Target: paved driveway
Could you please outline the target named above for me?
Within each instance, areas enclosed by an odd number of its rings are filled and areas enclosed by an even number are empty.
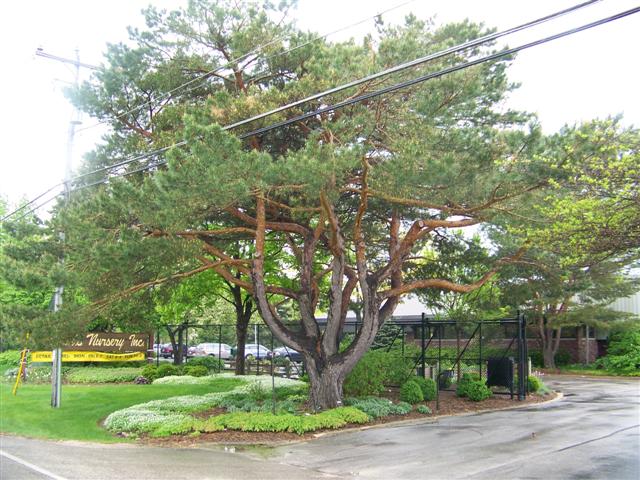
[[[435,479],[471,478],[476,479],[640,479],[640,383],[636,380],[564,378],[547,378],[547,384],[565,393],[565,398],[557,402],[515,410],[447,418],[428,423],[371,429],[357,432],[327,436],[312,441],[259,452],[204,445],[199,448],[173,449],[120,445],[105,445],[29,440],[6,436],[0,437],[0,477],[4,480],[21,479],[190,479],[276,479],[294,480],[312,478]]]
[[[551,387],[565,392],[564,399],[552,403],[515,410],[446,418],[427,424],[381,428],[329,437],[279,450],[279,459],[291,465],[297,465],[344,477],[387,479],[443,479],[462,478],[485,479],[640,479],[640,382],[636,380],[621,380],[550,377],[544,381]]]

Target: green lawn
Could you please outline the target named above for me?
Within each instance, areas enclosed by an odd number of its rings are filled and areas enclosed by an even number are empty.
[[[241,384],[241,380],[230,378],[220,378],[210,384],[202,385],[136,385],[128,384],[90,385],[63,385],[62,389],[61,408],[55,409],[50,407],[51,385],[22,385],[16,397],[11,394],[11,384],[0,384],[0,432],[40,438],[110,442],[119,442],[125,439],[115,437],[98,425],[111,412],[136,404],[174,396],[228,391]]]
[[[557,368],[561,373],[570,374],[588,375],[597,376],[629,376],[636,377],[640,376],[640,370],[632,373],[621,373],[619,372],[596,368],[595,366],[591,365],[586,365],[574,364],[572,365],[561,366]]]

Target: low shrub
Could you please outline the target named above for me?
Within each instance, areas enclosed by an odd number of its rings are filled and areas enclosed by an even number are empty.
[[[419,385],[423,394],[424,401],[431,401],[436,398],[437,390],[436,383],[433,379],[416,376],[412,379]]]
[[[118,383],[133,382],[137,377],[141,375],[141,368],[108,368],[86,367],[71,367],[62,377],[70,383]]]
[[[567,350],[559,349],[554,358],[556,366],[560,366],[569,365],[572,361],[571,354]],[[532,366],[540,368],[544,368],[544,358],[542,352],[539,350],[530,350],[528,353],[531,360]]]
[[[143,376],[139,376],[135,378],[134,383],[137,384],[149,384],[151,383],[150,380]]]
[[[487,387],[485,383],[481,381],[470,381],[466,389],[467,396],[470,400],[478,402],[486,399],[492,396],[491,390]]]
[[[432,410],[427,406],[425,405],[419,405],[415,408],[418,413],[425,414],[425,415],[432,414]]]
[[[369,396],[371,397],[357,398],[345,398],[345,405],[354,407],[363,412],[373,419],[384,417],[391,415],[407,415],[412,409],[411,405],[405,402],[400,402],[396,404],[389,400],[384,398]]]
[[[206,368],[210,373],[216,372],[220,372],[224,370],[224,361],[216,357],[210,356],[199,356],[197,357],[190,357],[188,361],[187,366],[202,366]]]
[[[401,386],[400,391],[400,399],[404,401],[413,405],[424,401],[424,396],[421,389],[419,384],[413,379],[406,382]]]
[[[157,367],[157,374],[159,379],[163,377],[181,375],[181,369],[172,364],[167,363],[163,363]]]
[[[629,330],[613,333],[610,338],[606,356],[596,361],[596,366],[603,368],[613,373],[625,375],[637,374],[640,369],[640,327],[636,327]]]
[[[0,374],[4,374],[6,370],[20,367],[19,366],[21,357],[21,350],[8,350],[0,353]]]
[[[205,432],[219,431],[224,429],[259,432],[291,432],[300,434],[321,429],[334,429],[342,427],[348,424],[360,424],[365,423],[370,419],[365,413],[353,407],[342,407],[311,415],[276,414],[261,412],[236,412],[212,417],[195,425],[194,429]]]
[[[360,360],[346,378],[343,385],[343,390],[345,395],[354,396],[360,396],[377,395],[384,391],[385,368],[384,355],[384,351],[368,351]]]
[[[209,374],[209,370],[205,366],[201,365],[188,365],[183,368],[183,374],[195,377],[203,377]]]
[[[162,363],[158,366],[150,364],[143,368],[141,374],[142,376],[147,378],[151,381],[157,380],[159,378],[168,377],[172,377],[177,376],[182,374],[182,369],[173,365],[169,363]]]
[[[467,389],[470,383],[476,381],[480,381],[480,377],[476,374],[464,373],[458,381],[456,388],[456,395],[460,397],[467,397]]]
[[[141,376],[145,377],[146,378],[151,382],[160,377],[159,376],[158,371],[158,367],[155,365],[151,364],[147,364],[141,371]]]
[[[534,393],[538,391],[541,388],[542,384],[541,380],[537,377],[529,374],[527,384],[528,391]]]

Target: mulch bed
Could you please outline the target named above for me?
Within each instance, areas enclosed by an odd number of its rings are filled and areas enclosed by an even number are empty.
[[[480,402],[474,402],[464,398],[457,397],[453,391],[440,391],[439,410],[436,410],[436,401],[425,402],[434,413],[426,415],[413,411],[406,415],[389,416],[377,419],[365,425],[353,425],[345,426],[342,430],[353,428],[364,428],[374,425],[378,425],[401,421],[435,418],[442,416],[457,415],[484,411],[518,407],[547,401],[555,397],[555,393],[544,396],[530,395],[524,401],[511,400],[509,395],[495,395],[488,399]],[[224,431],[200,434],[196,436],[190,435],[179,435],[163,438],[154,438],[144,437],[140,440],[148,445],[192,447],[204,443],[212,443],[238,445],[273,445],[290,442],[302,441],[312,439],[328,432],[335,432],[340,430],[322,430],[301,435],[284,432],[279,433],[267,432],[245,432],[228,430]],[[196,414],[197,418],[206,418],[212,415],[223,413],[224,409],[214,409]],[[396,389],[392,389],[384,393],[385,398],[397,401],[398,393]]]

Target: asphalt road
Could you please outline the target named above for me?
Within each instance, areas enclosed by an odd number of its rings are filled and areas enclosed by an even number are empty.
[[[564,392],[564,399],[548,404],[507,411],[444,418],[426,423],[393,426],[325,436],[309,442],[259,450],[203,445],[197,448],[174,449],[125,445],[107,445],[31,440],[8,436],[0,436],[0,476],[2,480],[25,479],[190,479],[279,479],[289,480],[321,478],[414,479],[604,479],[619,480],[640,478],[640,381],[630,379],[597,379],[550,377],[545,381],[551,387]]]

